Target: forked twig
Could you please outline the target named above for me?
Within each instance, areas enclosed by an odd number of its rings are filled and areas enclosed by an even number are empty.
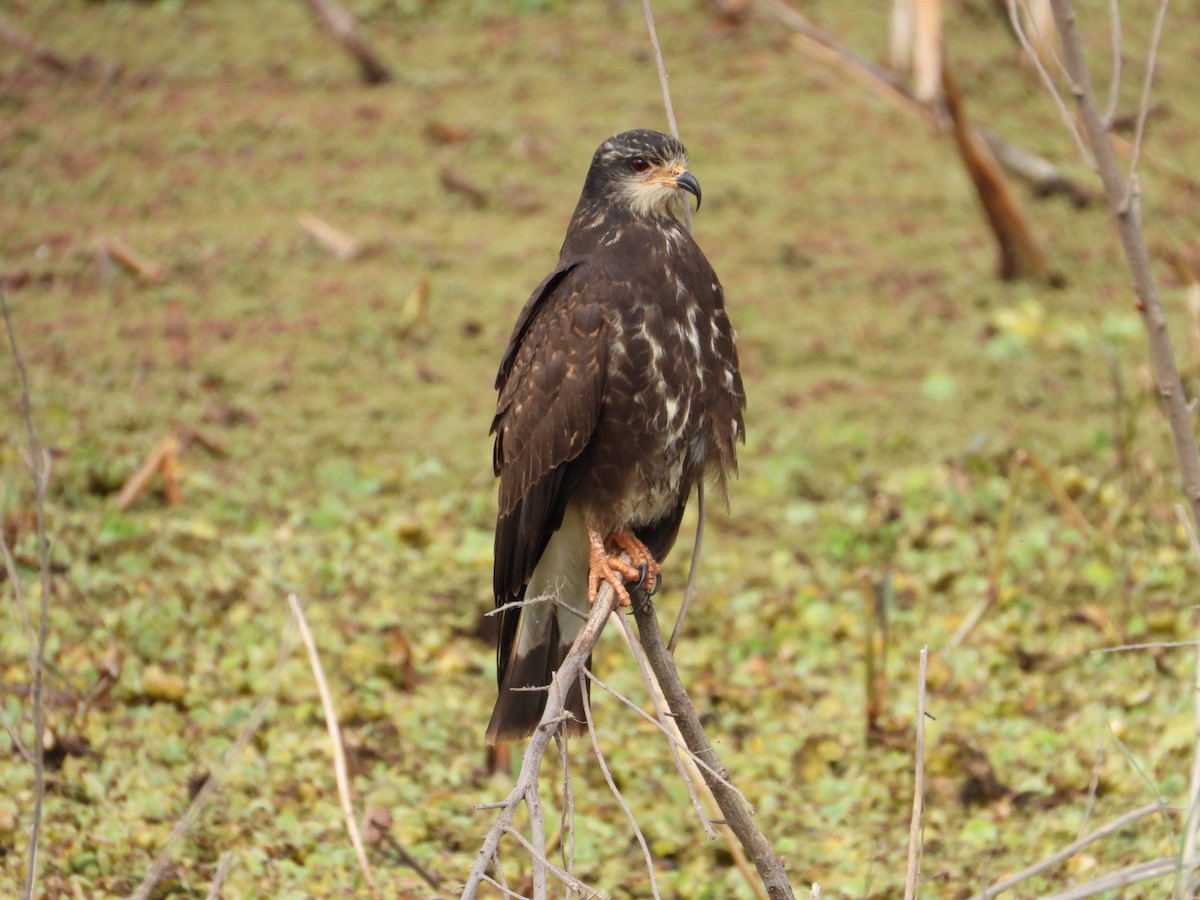
[[[541,762],[556,731],[567,715],[564,711],[566,697],[578,678],[604,627],[610,614],[616,608],[616,596],[606,581],[602,586],[584,625],[548,687],[546,705],[542,717],[525,750],[519,775],[505,800],[476,808],[499,809],[499,814],[486,836],[461,892],[461,900],[471,900],[477,896],[477,892],[496,856],[500,841],[511,825],[515,812],[522,802],[528,802],[528,794],[536,791]]]
[[[354,812],[344,747],[330,690],[324,675],[315,641],[296,593],[289,593],[287,600],[302,640],[307,650],[311,668],[317,685],[333,750],[335,775],[341,807],[347,832],[354,849],[360,870],[373,897],[378,895]]]

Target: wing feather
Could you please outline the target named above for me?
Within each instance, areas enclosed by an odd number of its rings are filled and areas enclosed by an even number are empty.
[[[524,598],[525,586],[554,532],[560,527],[569,497],[578,477],[574,464],[592,439],[603,400],[607,351],[607,327],[602,309],[578,261],[556,269],[536,290],[519,318],[496,380],[500,394],[492,427],[495,436],[494,467],[499,479],[499,508],[495,537],[494,594],[497,607]],[[517,627],[518,610],[503,613],[497,663],[502,674]]]

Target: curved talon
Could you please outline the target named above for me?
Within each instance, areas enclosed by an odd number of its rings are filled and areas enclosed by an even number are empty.
[[[649,574],[649,567],[647,563],[643,562],[638,567],[638,579],[634,586],[634,590],[640,590],[644,588]]]

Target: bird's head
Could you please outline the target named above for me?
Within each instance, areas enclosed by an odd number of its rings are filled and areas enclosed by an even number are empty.
[[[615,135],[600,145],[593,158],[584,187],[584,197],[623,207],[636,216],[661,216],[682,214],[682,190],[696,196],[698,209],[702,198],[699,181],[687,171],[687,151],[675,137],[652,130],[632,130]]]

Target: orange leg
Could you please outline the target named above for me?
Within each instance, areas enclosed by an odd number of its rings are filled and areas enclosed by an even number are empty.
[[[600,533],[592,527],[588,526],[589,553],[588,592],[589,605],[595,603],[601,581],[607,582],[612,588],[621,606],[631,606],[631,600],[625,585],[625,581],[635,581],[642,575],[638,567],[628,564],[618,556],[610,554]]]

